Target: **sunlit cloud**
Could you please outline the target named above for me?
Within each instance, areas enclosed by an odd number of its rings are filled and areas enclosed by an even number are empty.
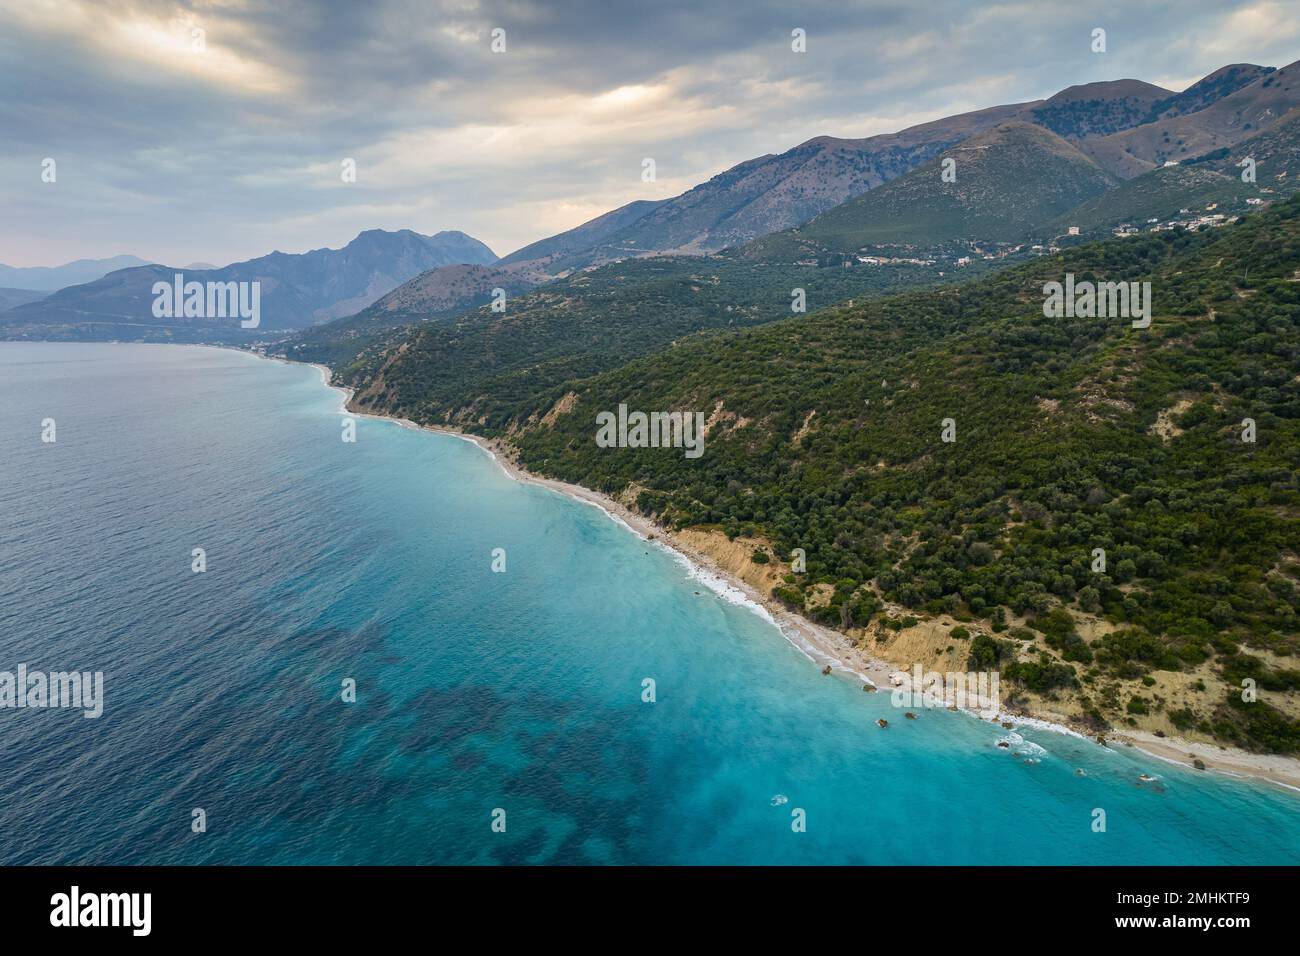
[[[6,136],[0,158],[0,261],[24,266],[123,253],[175,262],[218,261],[342,244],[365,228],[464,229],[503,254],[629,202],[673,196],[749,158],[783,151],[816,136],[865,137],[992,105],[1044,98],[1070,85],[1131,76],[1177,90],[1230,61],[1281,66],[1300,55],[1300,21],[1294,1],[1167,0],[1095,9],[1082,5],[944,0],[924,5],[874,0],[794,7],[780,0],[754,0],[743,9],[707,0],[660,0],[648,5],[591,0],[378,0],[370,4],[273,3],[256,0],[0,0],[0,128]],[[1090,29],[1104,20],[1112,42],[1105,57],[1088,51]],[[59,159],[59,185],[41,184],[37,164],[48,155]],[[790,30],[807,29],[807,53],[790,50]],[[508,52],[490,51],[492,29],[508,32]],[[356,160],[356,182],[340,179],[343,160]],[[653,157],[657,178],[643,182],[640,164]]]
[[[155,71],[164,82],[185,79],[218,88],[250,94],[283,94],[295,85],[292,77],[270,65],[235,51],[248,38],[244,27],[216,16],[209,18],[190,13],[175,15],[153,15],[136,7],[120,9],[108,4],[70,0],[0,0],[0,11],[16,28],[39,35],[55,36],[104,61],[120,61],[134,68]]]

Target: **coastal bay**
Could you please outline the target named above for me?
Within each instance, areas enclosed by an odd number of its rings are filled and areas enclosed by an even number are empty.
[[[353,390],[332,384],[332,369],[315,363],[324,383],[342,394],[341,412],[396,422],[402,426],[460,438],[483,450],[510,478],[547,488],[598,508],[632,533],[676,553],[712,589],[756,610],[819,667],[828,665],[843,676],[864,680],[873,689],[890,689],[893,675],[911,668],[916,658],[896,654],[892,659],[873,653],[844,633],[825,627],[785,608],[770,593],[779,578],[772,565],[762,566],[750,561],[751,548],[733,543],[720,530],[668,529],[630,507],[630,503],[583,486],[532,473],[522,466],[507,443],[453,429],[372,415],[352,408]],[[1118,729],[1100,735],[1079,724],[1080,711],[1041,707],[997,714],[987,719],[996,724],[1015,722],[1098,740],[1100,745],[1134,747],[1160,760],[1191,768],[1265,781],[1300,792],[1300,760],[1280,755],[1259,754],[1202,740],[1189,740],[1137,729]],[[918,635],[928,632],[947,644],[945,635],[935,635],[933,626],[917,625],[908,629]],[[936,640],[921,641],[920,653],[935,659]],[[953,627],[949,619],[942,626]]]
[[[904,722],[885,693],[863,693],[861,675],[823,676],[818,647],[797,648],[751,596],[645,524],[638,539],[593,507],[512,477],[467,442],[377,419],[358,419],[355,444],[340,441],[340,395],[323,387],[317,370],[220,349],[161,346],[4,345],[0,427],[19,439],[4,466],[2,603],[6,658],[33,667],[104,671],[104,716],[25,711],[0,759],[0,771],[24,782],[0,808],[0,855],[6,862],[927,863],[1228,863],[1241,857],[1288,863],[1300,838],[1296,793],[1276,786],[1184,769],[1142,754],[1020,722],[1013,729],[936,709]],[[41,445],[37,425],[47,415],[59,419],[59,443]],[[208,833],[189,832],[192,808],[207,810]],[[209,571],[192,574],[190,551],[205,546]],[[356,704],[339,699],[343,679],[356,679]],[[495,808],[509,815],[505,834],[490,829]],[[491,570],[494,548],[509,554],[505,573]],[[1092,831],[1094,809],[1107,811],[1108,832]],[[792,810],[806,811],[807,832],[791,830]],[[656,700],[643,700],[645,679],[655,680]]]

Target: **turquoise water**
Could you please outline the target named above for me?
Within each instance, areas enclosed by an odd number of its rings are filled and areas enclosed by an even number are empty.
[[[0,710],[0,863],[1295,863],[1300,856],[1300,793],[1190,771],[1047,731],[1023,732],[1047,752],[1036,764],[995,745],[1006,731],[963,715],[927,710],[919,721],[900,721],[886,694],[864,695],[858,682],[825,676],[762,618],[700,586],[673,556],[629,534],[595,508],[511,479],[470,443],[362,418],[354,445],[340,441],[339,394],[324,387],[316,370],[213,349],[158,346],[0,344],[0,669],[103,670],[104,716],[92,721],[71,710]],[[205,548],[208,571],[191,573],[192,548]],[[207,833],[191,833],[192,809],[206,810]],[[56,443],[39,441],[45,417],[57,421]],[[343,679],[356,679],[357,703],[340,700]],[[493,548],[506,549],[506,573],[491,571]],[[657,702],[641,702],[645,677],[656,680]],[[1106,811],[1107,832],[1092,832],[1093,808]],[[791,830],[793,809],[806,811],[806,833]],[[506,810],[506,832],[492,832],[495,808]],[[1136,784],[1140,772],[1160,775],[1160,786]]]

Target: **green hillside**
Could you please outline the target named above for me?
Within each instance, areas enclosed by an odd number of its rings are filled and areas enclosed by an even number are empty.
[[[915,170],[824,213],[800,227],[758,240],[746,248],[756,257],[802,259],[830,252],[847,253],[891,247],[936,248],[956,241],[1017,242],[1046,221],[1113,187],[1117,182],[1067,142],[1043,128],[1015,122],[971,138]],[[955,182],[945,182],[942,176],[944,159],[955,160]]]
[[[1252,157],[1256,163],[1257,186],[1286,196],[1300,188],[1300,108],[1296,108],[1266,130],[1229,148],[1221,148],[1187,161],[1185,165],[1194,165],[1215,170],[1239,180],[1242,171],[1239,165],[1243,157]]]
[[[1031,114],[1035,122],[1062,137],[1075,139],[1091,136],[1103,136],[1129,128],[1151,120],[1159,104],[1172,98],[1169,90],[1136,80],[1121,80],[1076,86],[1064,90],[1032,109]]]
[[[525,466],[614,494],[635,487],[636,505],[672,527],[711,526],[771,540],[777,554],[806,549],[807,575],[789,575],[781,599],[836,627],[882,623],[880,608],[895,605],[918,615],[948,613],[994,635],[972,641],[971,659],[1005,660],[1004,675],[1025,694],[1077,689],[1097,726],[1123,721],[1138,708],[1167,708],[1173,724],[1259,750],[1300,750],[1295,656],[1300,646],[1300,246],[1300,198],[1221,230],[1167,233],[1085,246],[962,286],[902,294],[745,330],[695,335],[591,380],[569,383],[574,397],[512,438]],[[1069,272],[1083,278],[1152,281],[1156,316],[1150,329],[1134,331],[1124,319],[1044,319],[1042,285]],[[701,410],[712,420],[703,457],[692,461],[673,449],[607,449],[595,445],[595,415],[622,403],[634,409]],[[1145,683],[1159,673],[1220,681],[1184,706],[1144,692]],[[1090,642],[1076,634],[1069,612],[1092,610],[1112,626]],[[1258,682],[1260,702],[1243,706],[1236,688],[1245,677]],[[1090,571],[1090,554],[1099,546],[1110,556],[1106,574]],[[939,440],[944,418],[955,419],[956,442]],[[1257,442],[1239,440],[1246,417],[1256,422]],[[1006,630],[1009,616],[1030,625]]]
[[[1267,198],[1256,185],[1243,183],[1240,179],[1206,168],[1179,165],[1155,169],[1122,183],[1116,188],[1091,199],[1057,218],[1038,231],[1040,238],[1056,237],[1066,233],[1069,226],[1078,226],[1084,238],[1101,238],[1113,228],[1128,223],[1145,228],[1151,218],[1163,222],[1187,217],[1180,210],[1189,209],[1188,215],[1205,214],[1209,205],[1217,205],[1216,212],[1226,215],[1241,215],[1250,211],[1248,198]]]
[[[520,295],[537,285],[542,279],[526,272],[479,265],[450,265],[427,271],[405,283],[358,313],[305,330],[280,346],[284,355],[292,360],[323,364],[332,368],[349,366],[364,352],[375,349],[404,334],[403,327],[418,323],[450,321],[477,307],[490,302],[493,290],[499,288],[511,296]]]
[[[808,312],[854,297],[953,281],[958,275],[952,268],[908,266],[825,268],[753,262],[726,255],[711,257],[660,257],[624,261],[556,280],[528,294],[509,300],[504,315],[480,308],[453,321],[423,323],[374,341],[336,367],[339,380],[357,389],[362,399],[376,408],[406,417],[476,428],[490,435],[549,408],[573,380],[594,375],[698,332],[763,324],[791,315],[792,290],[803,288]],[[982,262],[972,268],[978,272],[992,267]]]

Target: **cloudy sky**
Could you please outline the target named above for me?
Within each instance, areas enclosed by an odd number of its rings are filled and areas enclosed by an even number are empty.
[[[1231,61],[1281,66],[1300,58],[1300,0],[1130,0],[1112,3],[913,0],[907,3],[779,0],[391,0],[387,2],[0,0],[0,262],[23,266],[129,253],[171,265],[200,261],[221,264],[270,252],[343,245],[363,228],[462,229],[504,254],[634,199],[672,196],[747,158],[785,150],[819,134],[861,138],[977,107],[1042,98],[1077,82],[1133,77],[1176,90]],[[1107,53],[1089,49],[1094,27],[1107,29]],[[641,182],[642,158],[656,159],[657,182]],[[794,28],[806,30],[807,53],[790,50]],[[342,182],[342,162],[356,162],[356,182]],[[42,182],[42,162],[55,160],[55,183]],[[505,30],[505,52],[492,52],[493,30]]]

